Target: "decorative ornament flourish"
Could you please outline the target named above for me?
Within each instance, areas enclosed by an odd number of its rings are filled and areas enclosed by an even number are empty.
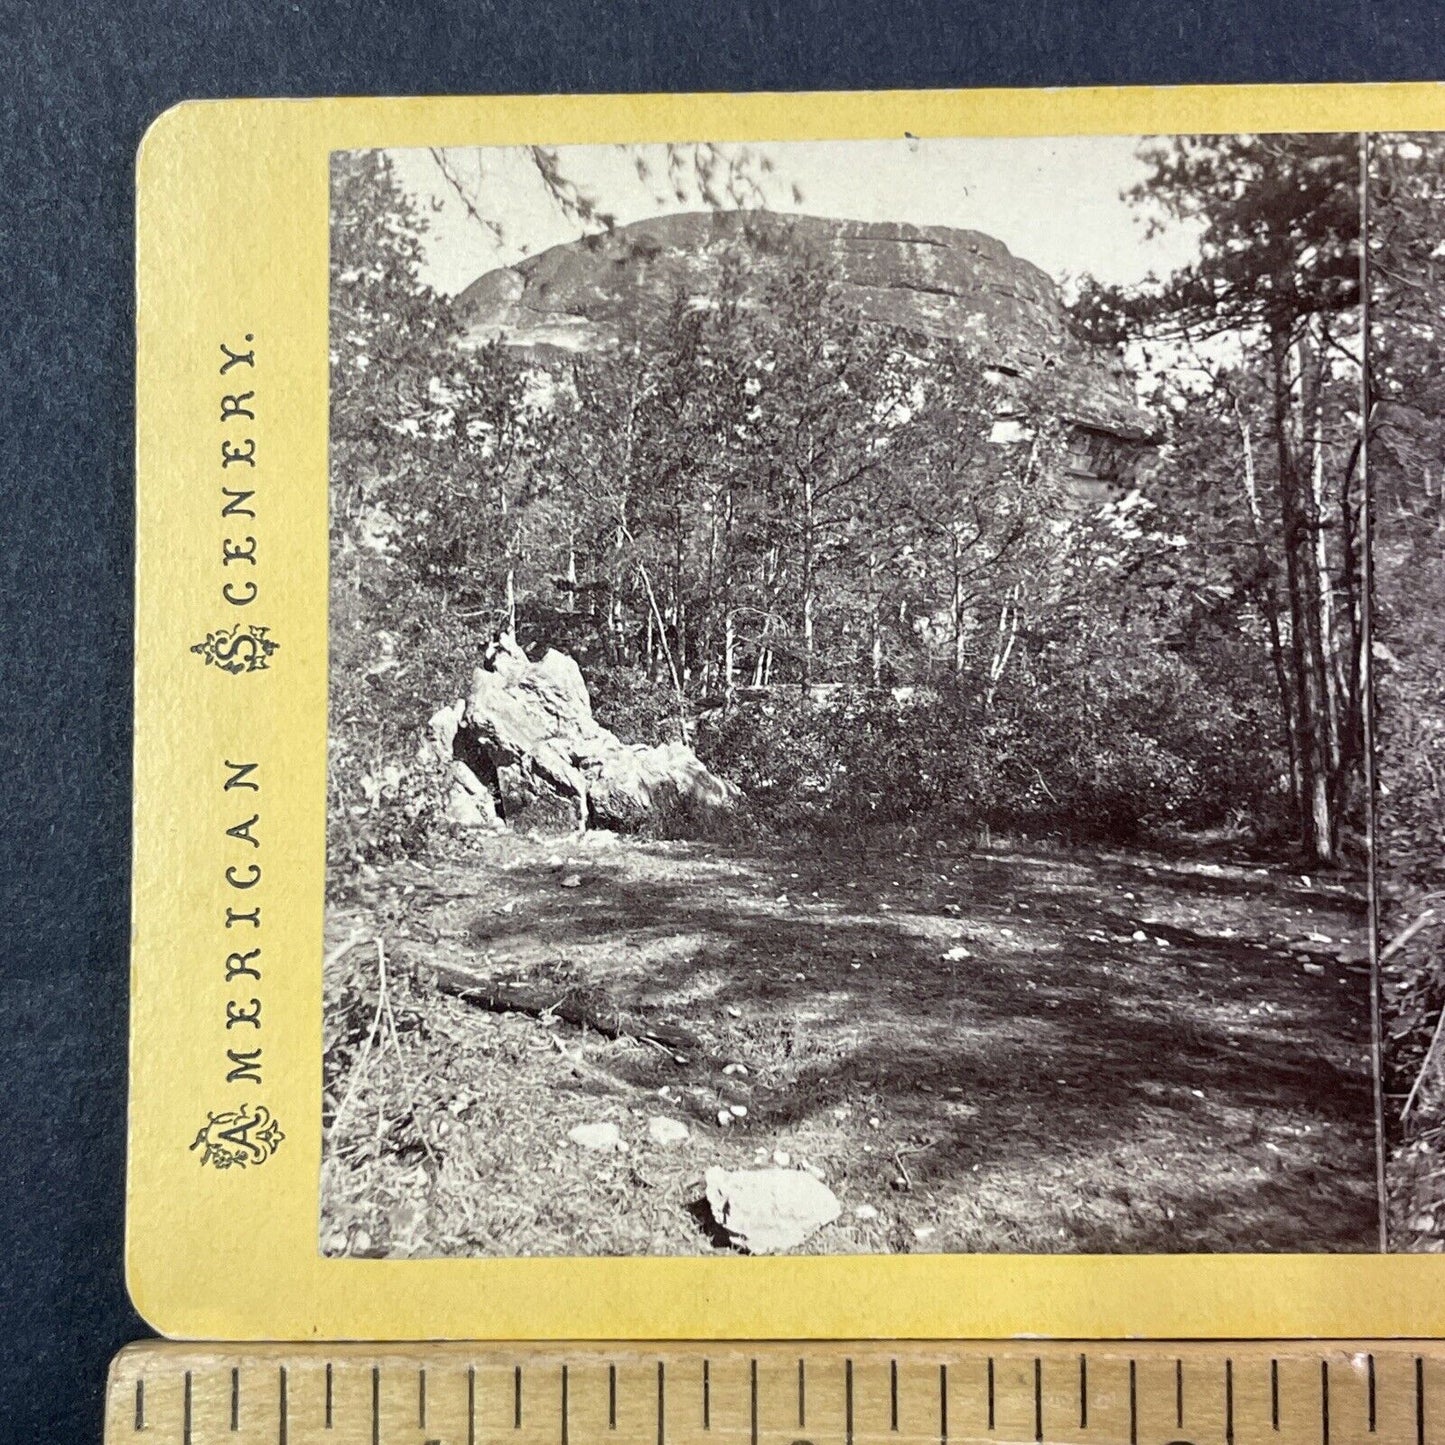
[[[244,1103],[235,1109],[209,1113],[207,1122],[200,1130],[190,1147],[192,1151],[201,1149],[201,1165],[211,1165],[218,1169],[264,1164],[275,1152],[286,1137],[270,1111],[264,1106],[249,1108]]]
[[[192,646],[191,652],[202,656],[206,664],[215,666],[224,672],[235,675],[265,670],[269,660],[281,644],[270,636],[270,629],[264,626],[235,624],[228,629],[220,629],[209,632],[204,641]]]

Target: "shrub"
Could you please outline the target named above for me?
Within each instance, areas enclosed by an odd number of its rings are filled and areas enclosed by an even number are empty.
[[[482,652],[482,641],[474,625],[421,592],[410,606],[390,609],[400,619],[397,632],[371,626],[365,588],[335,587],[332,594],[328,751],[328,866],[334,886],[348,885],[359,865],[380,863],[419,852],[442,819],[449,781],[445,767],[426,749],[428,720],[438,708],[461,695]]]
[[[986,741],[994,790],[988,820],[996,826],[1055,833],[1082,841],[1126,842],[1171,832],[1219,827],[1245,807],[1262,823],[1278,810],[1281,764],[1271,733],[1261,728],[1258,712],[1204,681],[1189,660],[1122,631],[1106,638],[1075,638],[1027,652],[996,697]]]
[[[624,742],[654,745],[679,739],[682,731],[676,694],[670,684],[658,681],[641,668],[632,666],[594,668],[587,677],[594,717]]]
[[[986,706],[982,688],[966,681],[896,695],[888,689],[847,688],[818,703],[795,693],[705,716],[697,729],[697,747],[708,764],[740,785],[767,819],[778,827],[912,823],[963,833],[988,827],[1087,842],[1129,841],[1235,823],[1243,811],[1262,828],[1271,827],[1284,804],[1281,762],[1257,700],[1246,685],[1236,701],[1178,656],[1123,633],[1095,639],[1093,645],[1035,643],[1024,651]]]
[[[736,782],[762,816],[780,827],[793,826],[830,809],[834,792],[837,761],[830,755],[815,706],[795,695],[782,694],[776,699],[710,713],[699,719],[694,742],[699,755],[710,768]]]

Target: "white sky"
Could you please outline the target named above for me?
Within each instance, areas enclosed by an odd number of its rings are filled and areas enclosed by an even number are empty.
[[[1152,271],[1163,274],[1194,257],[1194,234],[1176,226],[1149,240],[1141,213],[1121,199],[1121,192],[1143,177],[1146,168],[1137,158],[1140,137],[1096,137],[790,142],[750,147],[773,163],[767,203],[774,211],[866,220],[889,220],[975,229],[991,235],[1062,282],[1085,273],[1115,284],[1137,283]],[[400,179],[428,214],[426,281],[452,295],[486,271],[579,237],[580,228],[551,201],[525,151],[495,148],[448,151],[447,156],[483,215],[502,227],[498,238],[470,216],[425,149],[392,152]],[[683,202],[638,178],[635,162],[641,155],[656,178],[665,173],[665,147],[577,146],[559,150],[562,173],[622,223],[672,211],[704,208],[695,193]]]

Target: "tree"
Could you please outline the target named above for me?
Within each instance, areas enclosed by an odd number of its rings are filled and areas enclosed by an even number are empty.
[[[928,348],[922,359],[917,413],[910,423],[907,450],[910,463],[903,495],[926,562],[929,614],[946,614],[951,670],[960,679],[968,666],[968,638],[979,607],[988,612],[987,699],[996,688],[1017,638],[1030,578],[1054,538],[1048,527],[1061,521],[1066,511],[1057,469],[1062,429],[1058,402],[1044,381],[1015,387],[1012,395],[988,378],[978,358],[957,342],[942,342]],[[1007,444],[994,439],[999,415],[1018,416],[1019,437]]]
[[[1246,457],[1255,491],[1268,463],[1278,513],[1284,594],[1280,632],[1287,663],[1288,698],[1281,700],[1296,759],[1295,803],[1302,843],[1315,860],[1335,858],[1341,817],[1358,792],[1362,718],[1359,676],[1343,660],[1360,628],[1358,503],[1349,486],[1359,425],[1349,400],[1358,383],[1358,358],[1349,345],[1358,332],[1360,215],[1358,148],[1352,137],[1292,135],[1175,138],[1144,150],[1152,171],[1131,196],[1199,232],[1199,260],[1131,298],[1097,287],[1087,291],[1078,312],[1085,331],[1097,338],[1127,330],[1192,345],[1227,341],[1259,378],[1264,401],[1259,452]],[[1341,499],[1338,517],[1330,501],[1331,477]]]
[[[416,713],[436,700],[419,697],[430,684],[431,669],[402,659],[402,652],[445,652],[449,638],[433,629],[428,608],[415,605],[416,579],[394,557],[406,515],[407,486],[432,473],[431,440],[438,408],[431,381],[454,332],[447,305],[420,280],[425,220],[398,182],[390,158],[379,151],[336,153],[331,172],[330,438],[331,506],[330,599],[329,856],[334,866],[386,854],[413,834],[426,804],[402,799],[402,785],[415,751]]]
[[[782,274],[752,318],[750,337],[757,391],[750,424],[753,453],[779,524],[778,538],[766,562],[770,611],[791,621],[790,636],[771,635],[759,658],[763,675],[771,676],[773,654],[790,643],[799,682],[811,684],[819,670],[820,638],[837,649],[842,620],[835,605],[836,590],[848,585],[848,541],[866,528],[885,534],[877,516],[879,489],[871,484],[889,473],[895,432],[906,419],[911,386],[899,339],[877,325],[868,325],[840,300],[825,269],[806,258]],[[877,557],[865,559],[865,570],[876,567]],[[876,571],[864,585],[876,590]]]
[[[1445,713],[1440,680],[1445,663],[1445,475],[1445,399],[1438,380],[1445,371],[1445,261],[1439,244],[1445,232],[1445,141],[1434,134],[1373,137],[1371,149],[1371,475],[1374,517],[1376,671],[1379,701],[1380,832],[1383,859],[1400,879],[1438,886],[1445,849]]]
[[[364,524],[398,429],[428,407],[427,381],[454,328],[445,303],[420,280],[426,221],[398,181],[391,160],[384,151],[337,152],[332,158],[330,221],[330,419],[333,528],[345,533]]]
[[[526,560],[524,542],[529,508],[541,483],[539,464],[552,430],[549,414],[532,396],[526,369],[515,355],[494,341],[479,350],[446,349],[433,359],[426,413],[410,418],[414,465],[392,473],[382,493],[390,514],[406,520],[394,539],[394,556],[413,578],[436,592],[443,607],[458,601],[513,632],[518,620],[519,569]]]

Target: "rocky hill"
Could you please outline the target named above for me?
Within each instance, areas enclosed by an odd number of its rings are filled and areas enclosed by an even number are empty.
[[[1156,422],[1136,402],[1131,385],[1113,359],[1085,348],[1068,333],[1057,285],[1042,269],[1012,254],[999,240],[975,231],[769,213],[725,211],[661,215],[578,240],[482,275],[457,298],[470,335],[476,342],[495,338],[540,351],[585,351],[614,346],[623,330],[662,317],[676,293],[706,295],[727,256],[740,256],[757,295],[799,249],[826,263],[838,278],[842,295],[869,319],[922,334],[966,339],[988,365],[1008,375],[1030,378],[1046,367],[1053,371],[1072,421],[1090,435],[1078,447],[1082,459],[1111,450],[1099,441],[1126,442],[1130,451],[1155,436]]]

